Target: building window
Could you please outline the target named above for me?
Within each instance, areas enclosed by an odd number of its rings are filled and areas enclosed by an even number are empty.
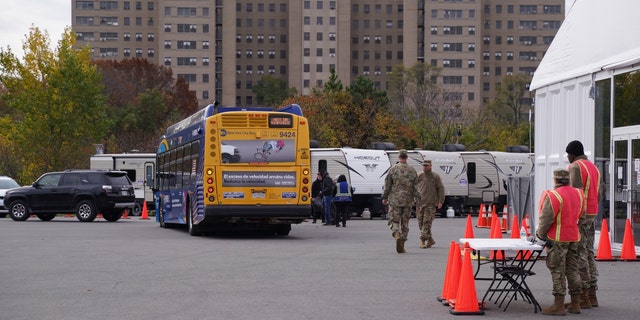
[[[562,13],[560,5],[544,5],[543,8],[543,12],[546,14],[560,14]]]
[[[536,14],[537,12],[537,5],[521,5],[519,6],[520,14],[526,14],[524,15],[532,14]]]

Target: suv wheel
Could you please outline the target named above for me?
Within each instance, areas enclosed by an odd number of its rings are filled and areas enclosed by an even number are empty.
[[[39,213],[35,215],[41,220],[44,221],[49,221],[56,217],[56,214],[54,213]]]
[[[79,221],[84,222],[91,222],[96,218],[97,214],[95,206],[92,201],[88,200],[82,200],[76,204],[76,216]]]
[[[23,200],[17,200],[13,202],[12,202],[9,207],[9,214],[12,220],[17,221],[24,221],[28,219],[30,214],[28,210],[28,208],[26,204]]]
[[[114,222],[119,220],[122,216],[123,215],[123,211],[119,211],[121,212],[115,212],[103,213],[103,218],[106,220],[110,222]]]

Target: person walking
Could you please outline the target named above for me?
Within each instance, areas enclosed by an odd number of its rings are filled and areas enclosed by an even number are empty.
[[[554,305],[542,309],[542,314],[549,315],[565,315],[567,311],[578,314],[580,313],[580,301],[582,294],[582,287],[578,269],[579,259],[579,242],[581,237],[577,221],[584,215],[584,195],[582,191],[569,185],[569,171],[565,169],[555,169],[554,174],[554,189],[543,191],[539,205],[539,221],[536,236],[546,242],[547,254],[546,263],[551,275],[553,285]],[[567,282],[571,300],[570,304],[565,306],[564,301],[567,289]]]
[[[417,186],[420,197],[416,210],[416,217],[418,221],[418,225],[420,230],[420,248],[430,248],[436,243],[432,236],[431,230],[433,221],[435,217],[436,210],[441,209],[445,198],[445,188],[439,175],[432,171],[432,164],[431,160],[423,160],[423,171],[418,174],[417,179]]]
[[[580,141],[574,140],[569,143],[566,148],[567,156],[570,163],[568,169],[570,176],[570,185],[584,191],[585,201],[585,219],[582,219],[579,226],[582,237],[580,243],[580,272],[583,294],[581,298],[581,308],[586,309],[599,306],[596,294],[598,288],[597,279],[599,274],[597,269],[594,250],[595,230],[595,221],[598,215],[599,209],[599,202],[602,197],[601,190],[601,175],[597,167],[590,161],[584,153],[584,147]]]
[[[321,221],[325,222],[324,213],[322,202],[322,197],[321,193],[322,187],[322,174],[318,171],[316,179],[312,184],[311,192],[312,198],[312,216],[313,220],[312,223],[316,223],[318,217],[321,217]]]
[[[389,223],[392,235],[396,241],[396,249],[397,253],[405,253],[404,244],[408,237],[409,228],[408,225],[411,213],[412,206],[419,197],[416,186],[417,173],[412,167],[407,164],[408,154],[406,150],[400,149],[398,156],[398,163],[390,168],[385,179],[384,190],[382,197],[382,204],[388,207]]]
[[[325,219],[324,225],[332,225],[332,214],[331,209],[332,205],[332,201],[334,190],[334,183],[328,172],[324,172],[322,176],[322,187],[321,192],[323,203],[323,207]]]
[[[340,221],[342,221],[342,227],[346,227],[346,222],[348,213],[348,208],[351,203],[352,199],[352,189],[347,180],[345,175],[339,175],[336,185],[336,193],[334,197],[333,196],[333,201],[336,207],[336,212],[335,223],[336,227],[340,227]]]

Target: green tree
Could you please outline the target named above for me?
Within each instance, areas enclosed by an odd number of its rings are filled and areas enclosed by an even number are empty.
[[[384,114],[389,115],[389,100],[386,91],[375,89],[373,81],[367,77],[359,76],[346,88],[347,93],[351,96],[351,103],[346,113],[343,118],[345,123],[343,130],[349,133],[349,145],[354,147],[363,148],[369,148],[372,142],[379,141],[387,138],[387,135],[376,132],[372,129],[379,120],[378,114]]]
[[[333,66],[330,70],[330,75],[329,79],[324,85],[323,91],[328,92],[336,92],[341,91],[343,90],[343,86],[342,82],[338,79],[335,69]]]
[[[492,112],[501,124],[505,124],[513,128],[518,128],[525,116],[523,112],[529,110],[530,105],[523,103],[524,98],[526,98],[528,94],[528,86],[531,80],[531,77],[524,75],[518,74],[504,76],[501,83],[496,89],[496,97],[494,101],[489,104]]]
[[[288,88],[285,80],[268,75],[263,75],[260,80],[259,83],[253,86],[252,90],[256,95],[258,103],[273,107],[280,105],[283,100],[296,95],[297,91],[295,88]]]
[[[3,136],[1,141],[11,140],[7,144],[20,162],[19,178],[21,182],[31,181],[43,172],[68,168],[80,168],[87,167],[87,160],[94,151],[94,144],[101,139],[109,127],[110,123],[106,114],[106,106],[99,72],[90,62],[90,48],[74,49],[75,35],[70,28],[66,29],[61,38],[55,51],[49,50],[49,35],[36,27],[32,27],[23,44],[24,58],[22,63],[9,49],[0,53],[0,82],[4,84],[7,90],[2,96],[9,110],[9,115],[14,121],[11,127],[3,129],[3,135],[9,130],[12,136]]]

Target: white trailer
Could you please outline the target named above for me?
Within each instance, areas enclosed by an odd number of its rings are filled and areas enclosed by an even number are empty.
[[[136,204],[131,215],[141,215],[143,202],[146,202],[148,208],[154,208],[153,191],[151,190],[153,178],[155,173],[155,168],[156,154],[152,153],[125,153],[123,154],[97,154],[90,157],[90,169],[103,170],[117,170],[127,172],[128,176],[132,183],[135,189],[136,200]]]
[[[356,148],[311,148],[311,168],[313,172],[317,172],[321,170],[326,170],[335,181],[339,175],[345,175],[346,179],[354,189],[351,211],[357,215],[361,215],[365,208],[368,208],[372,216],[382,216],[385,214],[384,209],[381,203],[381,195],[383,191],[385,177],[390,167],[390,162],[385,150],[358,149]]]

